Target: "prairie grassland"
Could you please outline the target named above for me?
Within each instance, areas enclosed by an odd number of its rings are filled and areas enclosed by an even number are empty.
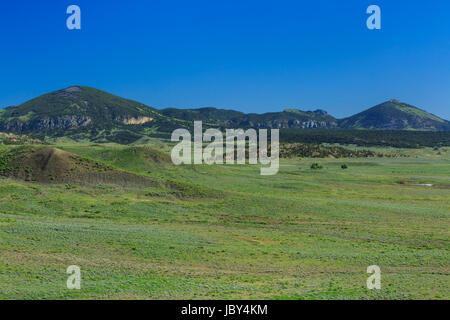
[[[175,167],[149,155],[143,147],[66,145],[62,149],[123,170],[164,181],[185,183],[185,188],[172,189],[163,185],[145,188],[128,188],[112,185],[41,184],[2,178],[0,182],[0,299],[257,299],[450,299],[449,241],[450,237],[450,151],[437,156],[431,149],[419,151],[409,158],[324,159],[295,159],[281,161],[280,172],[275,176],[259,176],[259,166],[216,165],[184,166]],[[65,269],[70,265],[79,265],[82,271],[82,290],[67,290]],[[382,272],[382,290],[366,289],[367,269],[368,265],[379,265]],[[324,166],[321,170],[310,170],[313,161]],[[435,184],[430,188],[419,184]],[[349,169],[340,169],[345,162]]]

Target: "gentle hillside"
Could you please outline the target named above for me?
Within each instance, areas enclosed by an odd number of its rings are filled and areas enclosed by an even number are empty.
[[[450,122],[411,105],[394,100],[390,100],[367,110],[339,121],[339,127],[346,129],[375,129],[398,130],[419,130],[442,131],[450,130]]]
[[[167,171],[169,166],[173,165],[169,154],[167,154],[149,146],[130,146],[103,144],[88,145],[75,145],[62,146],[61,149],[90,159],[94,159],[111,166],[123,170],[140,174],[150,173],[152,174],[158,174],[161,170]]]
[[[68,151],[48,146],[32,146],[6,147],[0,148],[0,177],[24,181],[28,183],[47,184],[53,185],[58,184],[66,184],[66,188],[71,188],[75,186],[87,186],[112,185],[121,188],[139,189],[143,196],[149,199],[156,198],[164,198],[191,199],[219,197],[221,193],[209,188],[178,179],[177,173],[183,172],[183,168],[173,166],[169,156],[148,146],[142,147],[131,147],[116,145],[82,146],[67,147]]]
[[[144,177],[123,171],[117,170],[112,167],[53,147],[25,146],[4,150],[0,154],[0,175],[6,177],[42,183],[108,184],[114,184],[124,186],[142,187],[155,185],[153,181]]]

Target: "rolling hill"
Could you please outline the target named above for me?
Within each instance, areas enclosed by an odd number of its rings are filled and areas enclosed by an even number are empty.
[[[167,198],[187,199],[210,198],[221,196],[220,192],[190,182],[177,179],[170,175],[167,170],[170,165],[169,172],[174,169],[170,156],[158,150],[148,146],[135,147],[115,145],[71,145],[58,148],[52,146],[32,145],[10,146],[0,148],[0,180],[7,179],[54,186],[64,184],[70,189],[76,186],[97,187],[108,185],[124,188],[139,189],[141,193],[148,197],[155,196]]]
[[[88,184],[115,184],[125,186],[134,186],[143,187],[155,185],[153,181],[144,177],[124,171],[118,170],[112,167],[96,161],[88,159],[60,149],[48,146],[23,146],[1,151],[0,155],[0,176],[19,179],[27,181],[35,181],[41,183],[65,183]]]

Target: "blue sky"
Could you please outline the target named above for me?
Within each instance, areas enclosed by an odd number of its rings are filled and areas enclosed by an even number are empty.
[[[412,104],[450,120],[450,0],[421,1],[413,0],[266,1],[262,0],[120,1],[77,0],[39,1],[16,1],[0,2],[0,107],[16,105],[41,94],[73,85],[88,85],[156,107],[201,107],[212,106],[260,113],[294,107],[307,110],[321,108],[338,117],[345,117],[392,98]],[[82,12],[82,30],[69,31],[66,27],[66,8],[72,4],[79,5]],[[382,12],[382,30],[366,29],[366,8],[372,4],[380,5]]]

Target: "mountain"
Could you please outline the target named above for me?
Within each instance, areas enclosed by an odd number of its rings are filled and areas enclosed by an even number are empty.
[[[45,140],[49,138],[67,137],[76,140],[87,140],[97,142],[106,142],[131,143],[145,136],[168,136],[176,128],[191,128],[194,120],[203,120],[206,126],[256,128],[333,128],[337,126],[337,120],[322,110],[312,111],[304,111],[291,109],[279,112],[260,114],[247,114],[237,111],[212,108],[188,109],[180,109],[170,108],[161,110],[93,88],[84,86],[73,86],[39,96],[20,105],[0,109],[0,132],[29,135],[34,138]]]
[[[0,114],[1,119],[7,119],[0,124],[0,130],[9,131],[24,132],[37,130],[68,129],[76,127],[86,127],[93,123],[97,125],[108,122],[116,122],[124,124],[144,123],[151,121],[157,114],[154,109],[137,102],[121,98],[99,90],[87,87],[73,86],[68,88],[54,92],[42,95],[16,107],[9,107],[2,110]]]
[[[194,120],[202,120],[205,127],[234,128],[329,129],[395,129],[442,131],[450,131],[450,123],[420,109],[395,100],[391,100],[345,119],[338,120],[323,110],[307,111],[296,109],[287,109],[281,112],[272,112],[260,114],[213,108],[187,109],[170,108],[161,110],[93,88],[82,86],[72,86],[67,88],[42,95],[20,105],[0,109],[0,132],[11,133],[18,135],[26,135],[34,139],[49,141],[62,137],[79,141],[131,143],[150,137],[170,137],[171,132],[178,128],[192,128]]]
[[[72,86],[67,88],[39,96],[18,106],[0,109],[0,131],[28,135],[40,138],[64,136],[79,140],[84,139],[101,142],[110,141],[128,143],[136,140],[144,135],[158,130],[162,131],[167,130],[168,132],[179,126],[176,122],[163,116],[155,109],[138,102],[122,98],[100,90],[83,86]]]
[[[337,119],[331,116],[325,111],[321,110],[311,111],[304,111],[296,109],[287,109],[281,112],[275,112],[259,114],[253,113],[247,114],[237,111],[211,108],[189,109],[178,109],[170,108],[161,110],[162,114],[170,117],[174,117],[188,121],[201,120],[213,125],[225,127],[254,128],[322,128],[329,129],[337,127]]]
[[[373,129],[396,130],[417,130],[440,131],[446,131],[450,130],[450,122],[440,118],[423,110],[405,103],[395,100],[390,100],[357,114],[339,121],[339,127],[345,129]]]

